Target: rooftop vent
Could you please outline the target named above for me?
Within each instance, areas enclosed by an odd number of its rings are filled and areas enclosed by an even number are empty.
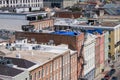
[[[16,58],[21,58],[21,54],[19,52],[17,55],[16,53]]]

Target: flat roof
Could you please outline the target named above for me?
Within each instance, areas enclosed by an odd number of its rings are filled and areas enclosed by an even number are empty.
[[[0,12],[0,14],[4,14],[17,15],[26,15],[35,14],[39,14],[43,13],[44,14],[48,12],[42,11],[40,12],[25,12],[21,13],[9,12]]]
[[[40,65],[41,65],[47,62],[57,56],[61,54],[47,52],[37,51],[15,51],[13,52],[12,53],[12,54],[5,55],[8,57],[16,57],[16,53],[19,53],[20,54],[22,59],[25,59],[31,61]]]
[[[71,50],[67,49],[66,49],[62,47],[56,46],[47,46],[49,45],[45,46],[47,45],[42,45],[40,50],[20,50],[12,51],[8,54],[6,54],[6,57],[11,57],[16,58],[16,55],[19,54],[20,54],[21,58],[21,59],[25,59],[29,61],[33,62],[39,65],[42,65],[47,62],[58,56],[62,55],[66,52]]]
[[[73,28],[93,28],[106,29],[114,29],[120,27],[120,22],[104,22],[98,25],[89,25],[85,23],[77,24],[63,25],[65,24],[54,24],[57,26],[69,26]]]
[[[23,72],[23,70],[21,70],[10,67],[2,65],[0,65],[0,75],[10,76],[13,77]]]
[[[93,19],[88,19],[88,20],[92,20],[99,21],[102,23],[92,25],[88,25],[86,22],[76,23],[78,24],[74,23],[76,24],[71,23],[74,21],[72,19],[71,22],[69,21],[70,22],[66,21],[66,24],[64,20],[60,20],[60,18],[58,22],[58,20],[53,24],[56,26],[69,26],[75,28],[73,27],[87,28],[97,28],[110,29],[108,28],[113,29],[119,27],[120,27],[120,23],[119,19],[113,18],[100,18],[96,19],[92,18]],[[86,20],[87,22],[87,18]]]
[[[21,25],[28,25],[29,23],[29,21],[25,20],[11,19],[0,19],[0,29],[4,29],[10,31],[17,31],[22,30],[21,27]]]
[[[101,26],[101,27],[114,27],[120,24],[119,22],[102,22],[102,23],[99,23],[99,25],[98,24],[91,25],[91,26],[99,26],[100,27]],[[81,23],[79,25],[85,25],[88,26],[88,24],[85,23]],[[90,25],[89,25],[90,26]]]
[[[36,64],[32,62],[25,59],[20,58],[22,59],[18,58],[14,58],[8,57],[4,57],[4,60],[10,60],[11,61],[13,65],[17,65],[17,67],[22,68],[28,69],[33,66],[36,65]],[[2,58],[1,55],[0,58]]]
[[[55,31],[57,32],[53,32],[50,34],[54,34],[63,35],[72,36],[76,36],[80,34],[80,33],[75,32],[71,31]]]

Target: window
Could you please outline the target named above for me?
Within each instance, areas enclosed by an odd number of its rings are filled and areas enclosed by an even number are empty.
[[[110,51],[111,47],[109,44],[109,47],[108,45]]]
[[[50,74],[52,71],[52,64],[50,64]]]
[[[50,80],[52,80],[52,76],[50,76]]]
[[[30,75],[30,80],[32,80],[32,75]]]
[[[109,42],[111,42],[111,38],[109,38]]]
[[[109,34],[111,34],[111,31],[109,31]]]
[[[42,76],[44,77],[45,76],[44,71],[44,69],[42,69]]]
[[[46,73],[48,76],[48,67],[46,65]]]
[[[41,75],[41,71],[39,71],[38,76],[39,79]]]
[[[34,80],[36,80],[36,72],[34,75]]]

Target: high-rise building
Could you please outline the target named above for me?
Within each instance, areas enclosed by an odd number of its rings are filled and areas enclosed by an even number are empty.
[[[0,0],[0,7],[28,7],[33,8],[31,7],[38,8],[43,8],[43,0]]]

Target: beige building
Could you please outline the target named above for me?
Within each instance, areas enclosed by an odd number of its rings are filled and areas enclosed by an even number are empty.
[[[60,1],[56,0],[45,0],[43,1],[44,7],[50,7],[54,8],[52,7],[64,8],[72,6],[78,2],[80,1],[78,0],[58,0]]]
[[[34,25],[35,29],[38,30],[44,30],[48,29],[53,30],[54,20],[52,19],[42,19],[44,20],[31,21],[29,23],[30,25]]]
[[[30,75],[30,80],[77,80],[77,51],[73,51],[69,49],[68,49],[66,45],[57,45],[59,46],[47,45],[31,44],[27,44],[27,43],[23,41],[21,42],[17,41],[15,45],[13,44],[10,45],[12,46],[7,49],[11,49],[9,48],[14,47],[17,49],[14,51],[9,51],[8,54],[6,52],[6,56],[10,57],[14,57],[22,59],[25,59],[32,62],[36,63],[36,66],[33,67],[29,69]],[[4,52],[6,49],[1,50]],[[21,47],[18,46],[22,45],[21,46]],[[39,50],[38,47],[39,45]],[[35,48],[36,46],[37,48]],[[38,50],[35,50],[36,49]],[[12,54],[9,54],[10,53]]]
[[[30,7],[39,8],[43,8],[43,0],[0,0],[0,8],[3,7]]]

